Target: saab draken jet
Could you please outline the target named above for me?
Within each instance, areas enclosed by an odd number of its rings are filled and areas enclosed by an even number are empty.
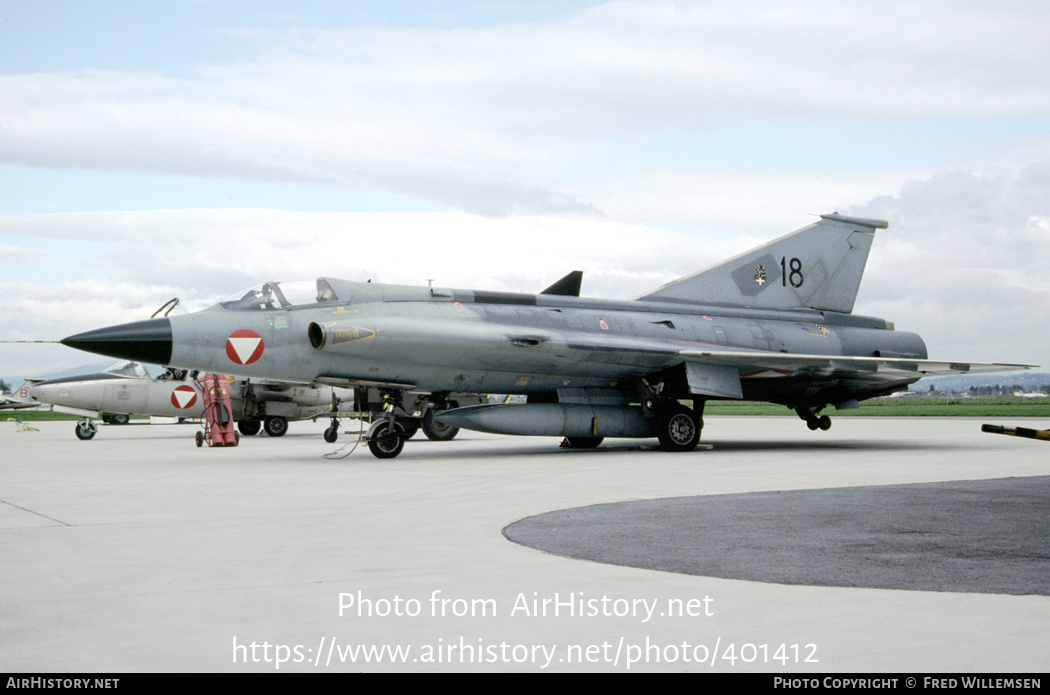
[[[399,455],[406,439],[401,396],[410,389],[429,393],[437,421],[447,426],[497,433],[564,437],[566,446],[590,449],[607,437],[657,438],[666,451],[691,451],[698,445],[705,402],[725,399],[773,402],[793,409],[813,429],[828,429],[832,423],[823,408],[855,408],[859,401],[900,391],[923,376],[1027,369],[1026,365],[930,361],[923,340],[914,333],[899,331],[888,320],[852,314],[862,275],[876,231],[887,227],[886,221],[825,214],[815,223],[717,265],[669,283],[632,300],[579,298],[579,274],[572,274],[539,294],[389,285],[321,278],[307,287],[269,282],[200,312],[103,328],[65,338],[65,345],[105,355],[198,370],[297,383],[381,388],[388,407],[364,435],[373,454],[384,459]],[[450,407],[447,396],[454,393],[525,395],[526,402]]]

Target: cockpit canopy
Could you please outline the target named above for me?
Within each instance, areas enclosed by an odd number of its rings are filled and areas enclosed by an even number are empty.
[[[320,278],[314,283],[307,281],[286,283],[278,282],[268,282],[239,293],[219,304],[224,308],[232,310],[255,311],[284,310],[295,307],[325,302],[336,301],[338,297],[329,283],[324,278]]]
[[[122,377],[137,378],[147,378],[151,375],[142,363],[135,361],[121,361],[103,370],[104,373]]]

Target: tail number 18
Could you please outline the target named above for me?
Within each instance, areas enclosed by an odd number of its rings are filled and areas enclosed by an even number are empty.
[[[782,273],[782,284],[786,287],[788,283],[795,288],[800,288],[804,282],[804,276],[802,270],[802,263],[800,259],[796,258],[787,259],[786,257],[782,257],[781,261]]]

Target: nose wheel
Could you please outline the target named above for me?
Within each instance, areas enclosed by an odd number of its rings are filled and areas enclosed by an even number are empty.
[[[384,420],[377,423],[369,433],[368,442],[369,449],[375,457],[383,459],[397,457],[401,452],[407,438],[403,429],[398,423]]]
[[[337,415],[340,402],[341,402],[336,393],[335,388],[332,391],[332,401],[330,409],[331,414],[329,427],[325,429],[323,437],[327,443],[333,443],[337,441],[339,433],[339,419]]]
[[[88,417],[77,422],[75,429],[75,433],[78,439],[86,441],[92,439],[97,433],[97,425]]]

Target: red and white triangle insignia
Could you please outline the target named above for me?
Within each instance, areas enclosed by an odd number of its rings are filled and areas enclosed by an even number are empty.
[[[226,353],[230,360],[236,364],[243,365],[252,364],[262,357],[264,349],[264,343],[261,336],[253,330],[247,329],[239,329],[230,335],[226,344]]]
[[[174,389],[171,395],[171,401],[173,406],[179,409],[186,409],[192,406],[196,401],[197,397],[197,393],[191,386],[185,385],[180,385]]]

